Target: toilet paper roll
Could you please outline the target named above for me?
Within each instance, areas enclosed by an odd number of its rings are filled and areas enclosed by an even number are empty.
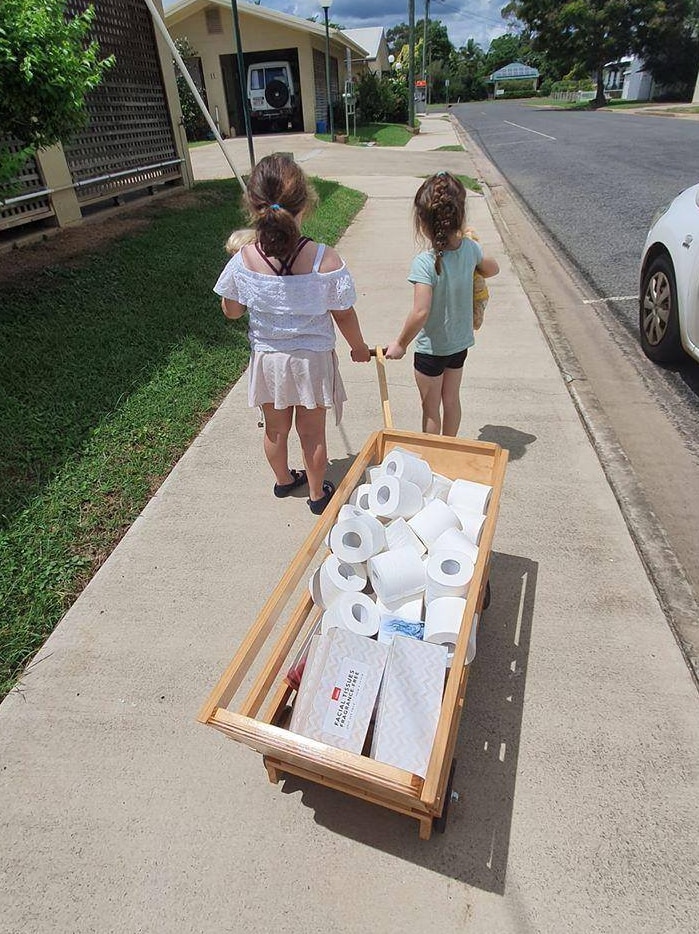
[[[359,509],[363,512],[370,512],[370,493],[372,489],[372,484],[361,484],[353,491],[349,498],[349,504]]]
[[[432,472],[427,461],[414,454],[398,449],[393,449],[383,460],[381,466],[382,473],[386,476],[390,476],[412,482],[419,487],[421,492],[425,491],[432,485],[433,479]]]
[[[453,482],[447,500],[448,505],[464,507],[469,511],[484,514],[486,513],[492,492],[492,486],[465,479],[458,479]]]
[[[419,596],[405,600],[401,600],[395,603],[388,605],[377,599],[376,604],[380,617],[397,617],[402,619],[421,622],[423,613],[423,599],[421,594]]]
[[[365,515],[365,513],[357,507],[350,504],[343,504],[340,509],[336,521],[339,522],[359,516]],[[330,548],[330,536],[332,529],[330,529],[324,538],[324,542],[327,547]]]
[[[313,602],[327,610],[342,593],[363,591],[367,582],[366,572],[361,564],[352,564],[342,561],[335,555],[331,553],[325,560],[318,570],[313,574],[309,582],[309,589]]]
[[[486,519],[484,515],[470,511],[457,505],[451,507],[458,518],[463,533],[473,542],[479,546]]]
[[[439,536],[431,546],[431,552],[445,551],[457,554],[465,554],[475,565],[479,551],[478,547],[460,528],[450,528]]]
[[[400,517],[390,522],[385,528],[386,539],[388,548],[393,550],[408,545],[414,549],[418,555],[422,556],[426,551],[425,545],[422,541],[416,534],[404,518]]]
[[[329,545],[333,553],[343,561],[357,564],[365,561],[370,557],[385,550],[387,546],[385,530],[380,521],[368,513],[363,513],[359,517],[355,517],[339,522],[331,529]]]
[[[424,641],[445,645],[452,656],[463,621],[463,617],[466,606],[466,600],[460,597],[443,596],[432,601],[426,608],[425,619]]]
[[[347,503],[347,504],[342,505],[339,511],[336,522],[340,522],[356,517],[365,515],[365,512],[356,506]]]
[[[380,621],[379,613],[375,603],[368,595],[361,593],[345,593],[340,596],[324,614],[321,626],[323,634],[335,627],[349,630],[356,634],[371,637],[378,633]]]
[[[378,479],[382,474],[382,469],[380,465],[375,465],[367,468],[365,472],[366,482],[370,484]]]
[[[468,643],[465,664],[466,667],[472,662],[476,654],[476,641],[478,624],[479,618],[477,613],[474,616]],[[455,651],[454,649],[450,650],[448,649],[446,665],[448,670],[452,667]]]
[[[422,508],[423,502],[421,489],[410,481],[400,479],[393,476],[384,475],[369,487],[369,511],[375,515],[390,518],[411,518]]]
[[[429,604],[439,597],[464,597],[467,593],[474,570],[473,562],[464,555],[450,552],[436,552],[429,557],[426,572],[426,592],[425,601]]]
[[[409,527],[415,532],[425,545],[429,548],[443,532],[449,529],[458,529],[460,524],[458,517],[446,503],[438,499],[434,499],[426,505],[408,521]]]
[[[392,605],[423,592],[426,584],[425,569],[421,559],[409,545],[397,549],[386,551],[369,559],[367,565],[370,581],[378,598],[384,605]]]
[[[426,503],[438,498],[446,503],[453,481],[439,474],[433,474],[432,484],[424,494],[424,498]]]

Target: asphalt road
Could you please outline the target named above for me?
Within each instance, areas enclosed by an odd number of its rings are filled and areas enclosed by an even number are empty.
[[[589,289],[588,300],[609,299],[604,306],[621,321],[634,341],[638,341],[638,271],[643,243],[656,211],[685,188],[699,181],[699,121],[658,116],[646,117],[610,109],[601,112],[546,110],[513,102],[457,104],[452,111],[470,136],[483,150],[576,268]],[[692,448],[699,437],[699,365],[688,360],[663,371],[648,362],[647,371],[660,376],[670,397],[662,402],[672,414],[678,428]]]
[[[580,270],[591,288],[590,298],[638,295],[638,264],[644,240],[656,210],[673,199],[683,189],[699,181],[699,122],[665,117],[646,117],[611,111],[602,112],[541,110],[515,103],[499,102],[492,104],[477,103],[453,107],[453,111],[470,136],[474,138]],[[638,309],[633,301],[620,302],[617,310],[636,326]]]

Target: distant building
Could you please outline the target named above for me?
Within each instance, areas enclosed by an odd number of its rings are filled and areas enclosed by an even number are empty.
[[[536,92],[540,75],[537,69],[519,62],[513,62],[497,70],[490,75],[488,79],[489,83],[493,84],[493,97],[503,96],[507,87],[513,83],[531,82],[532,88]]]
[[[389,53],[383,26],[342,30],[344,34],[367,51],[366,62],[370,71],[380,76],[385,72],[390,71]]]

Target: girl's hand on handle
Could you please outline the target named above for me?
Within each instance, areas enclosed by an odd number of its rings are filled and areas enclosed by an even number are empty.
[[[387,347],[384,354],[387,359],[391,359],[398,360],[405,356],[406,348],[396,341],[392,341]]]
[[[351,349],[350,355],[353,362],[360,363],[370,362],[371,354],[369,346],[365,343]]]

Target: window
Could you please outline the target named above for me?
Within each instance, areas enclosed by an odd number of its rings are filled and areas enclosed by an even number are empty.
[[[288,83],[287,71],[285,67],[274,67],[270,68],[265,68],[265,73],[266,85],[274,80],[278,80],[287,85]]]
[[[252,91],[264,90],[264,86],[263,69],[252,69],[250,73],[250,87]]]
[[[205,13],[205,17],[207,32],[210,35],[223,33],[223,27],[221,19],[221,10],[216,7],[211,7],[206,9]]]

